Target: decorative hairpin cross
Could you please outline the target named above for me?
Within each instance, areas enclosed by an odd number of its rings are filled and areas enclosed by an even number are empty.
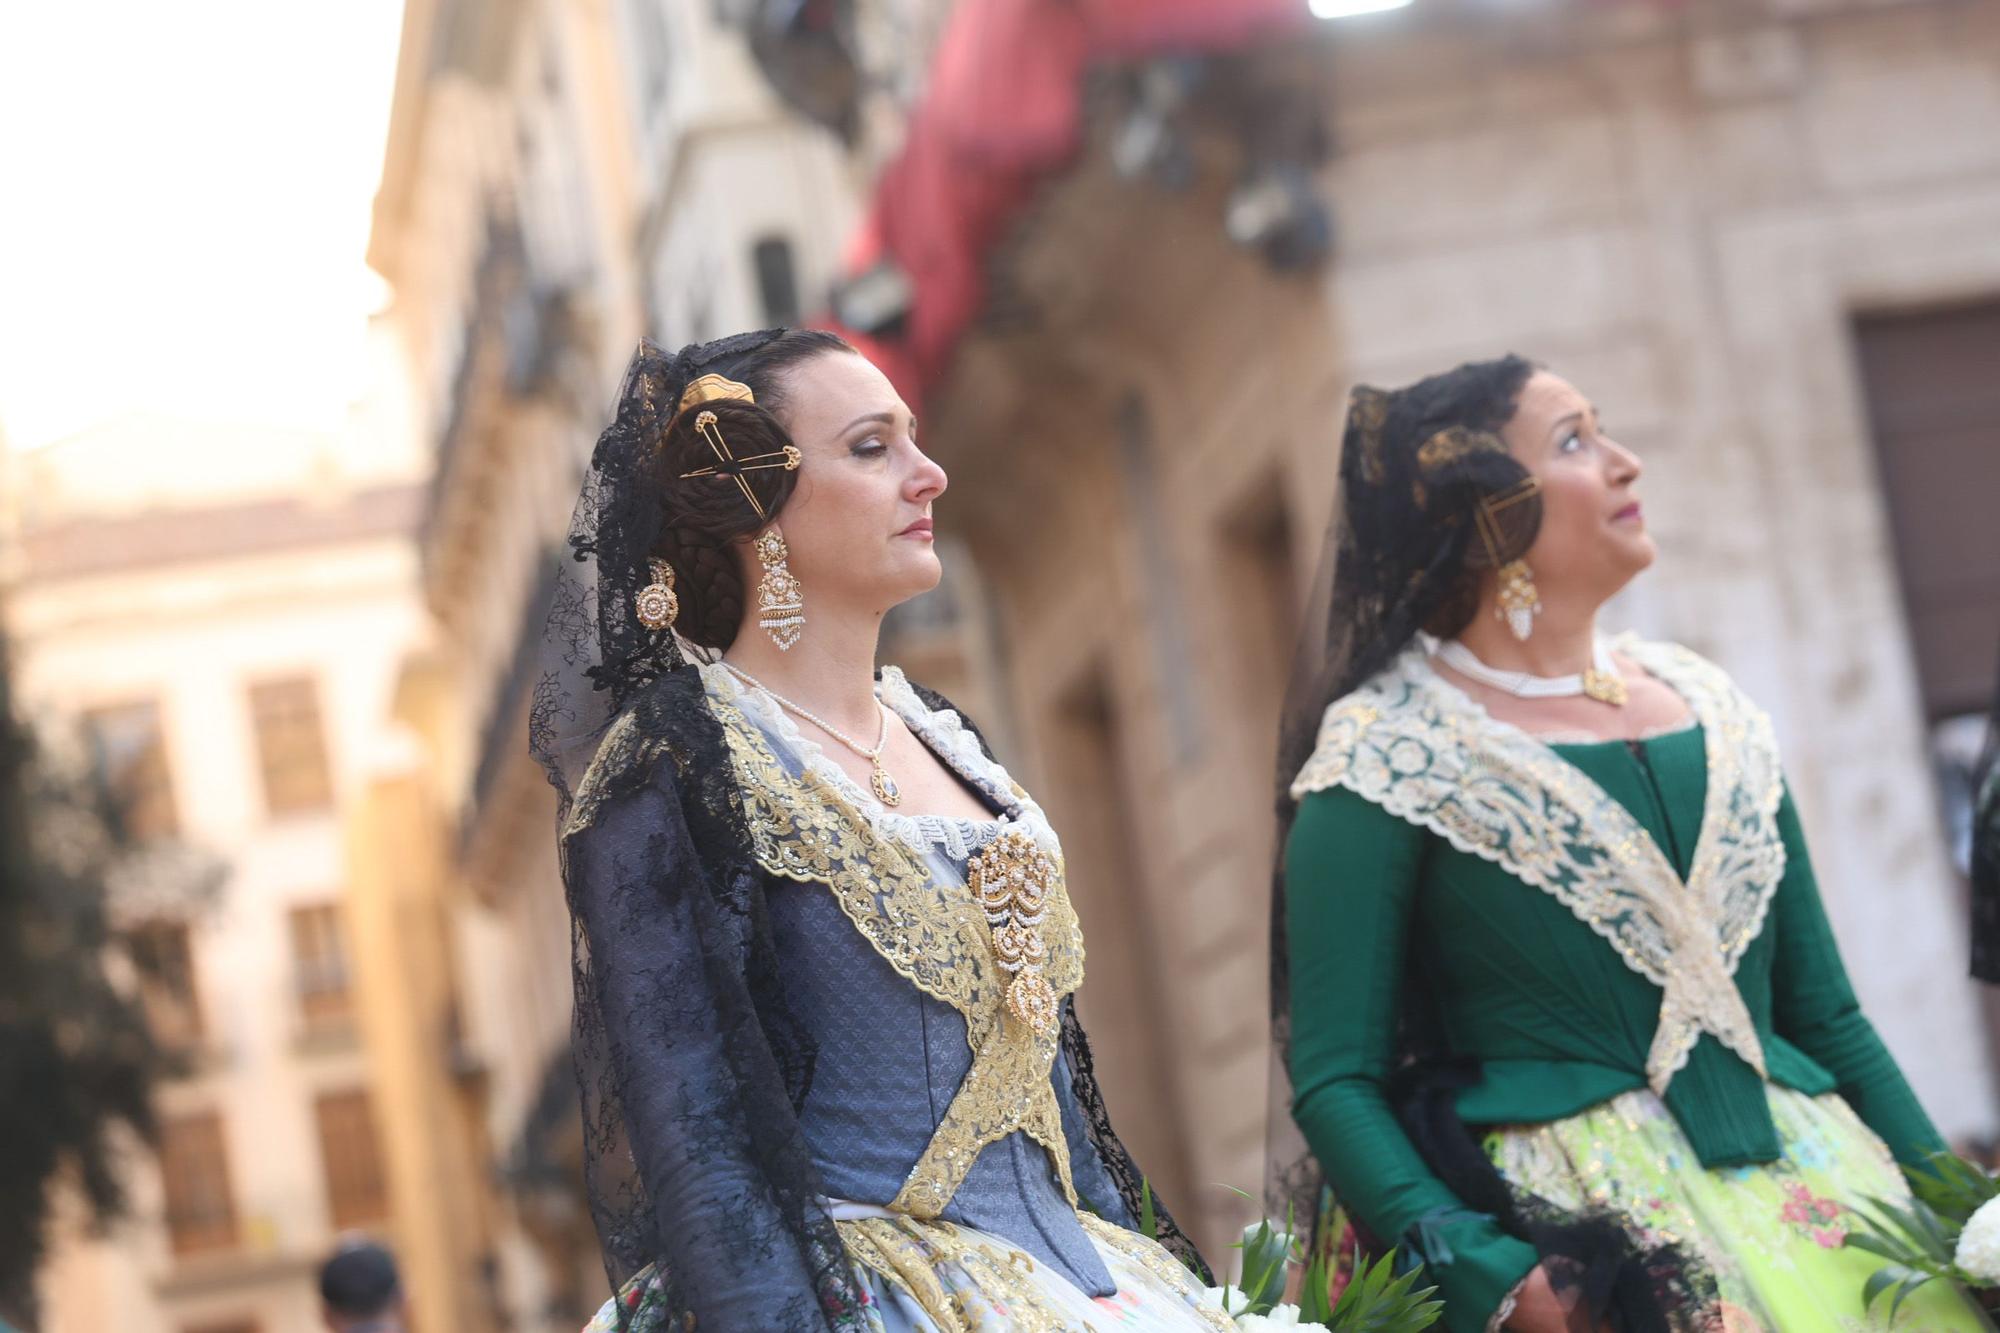
[[[751,471],[777,469],[796,471],[803,461],[800,450],[789,444],[779,450],[738,459],[733,455],[718,428],[718,419],[713,411],[703,410],[695,419],[695,429],[708,443],[717,460],[714,465],[681,474],[681,479],[726,475],[733,479],[761,521],[768,521],[768,514],[744,475]],[[755,403],[754,395],[748,386],[711,373],[693,381],[681,397],[680,410],[714,399],[728,399]]]
[[[1498,522],[1498,514],[1539,495],[1541,488],[1537,478],[1528,476],[1506,490],[1490,497],[1482,498],[1475,507],[1475,519],[1490,560],[1497,566],[1500,562],[1500,552],[1504,544],[1503,535]]]

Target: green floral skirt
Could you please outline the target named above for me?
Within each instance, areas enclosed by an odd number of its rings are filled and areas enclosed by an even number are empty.
[[[1988,1333],[1993,1325],[1954,1288],[1935,1282],[1908,1299],[1892,1325],[1886,1298],[1864,1310],[1861,1299],[1864,1283],[1883,1261],[1863,1251],[1843,1247],[1849,1218],[1842,1204],[1872,1196],[1907,1198],[1907,1187],[1886,1149],[1839,1095],[1812,1097],[1773,1085],[1767,1091],[1784,1154],[1773,1164],[1703,1169],[1671,1114],[1650,1090],[1633,1090],[1560,1122],[1495,1129],[1484,1138],[1487,1154],[1510,1184],[1566,1211],[1612,1211],[1642,1245],[1674,1244],[1713,1273],[1720,1307],[1687,1311],[1688,1333],[1844,1333],[1856,1330],[1894,1330],[1898,1333]]]

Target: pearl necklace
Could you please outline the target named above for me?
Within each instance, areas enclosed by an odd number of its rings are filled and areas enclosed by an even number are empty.
[[[903,799],[899,788],[882,763],[881,757],[889,738],[890,711],[877,697],[876,701],[881,717],[881,731],[876,744],[871,750],[815,714],[783,696],[747,673],[724,661],[722,666],[742,682],[762,692],[781,706],[813,724],[845,745],[871,764],[870,786],[875,796],[887,806],[894,807],[900,805]]]
[[[1538,699],[1585,696],[1614,707],[1623,707],[1628,701],[1628,689],[1603,641],[1594,642],[1593,666],[1581,673],[1555,677],[1541,677],[1528,672],[1509,672],[1490,667],[1459,640],[1449,640],[1438,645],[1436,657],[1465,676],[1519,698]]]

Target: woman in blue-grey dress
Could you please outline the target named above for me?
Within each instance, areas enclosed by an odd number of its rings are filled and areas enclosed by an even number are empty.
[[[1158,1243],[1135,1232],[1143,1181],[1107,1122],[1070,999],[1083,978],[1083,949],[1052,824],[955,709],[874,660],[883,613],[938,583],[931,509],[947,478],[918,446],[913,416],[879,369],[831,334],[774,330],[666,354],[642,344],[586,481],[548,626],[546,668],[536,687],[532,739],[561,795],[560,854],[575,927],[577,1034],[591,1199],[615,1292],[593,1327],[728,1330],[1229,1329],[1227,1318],[1204,1302],[1198,1258],[1163,1213]]]

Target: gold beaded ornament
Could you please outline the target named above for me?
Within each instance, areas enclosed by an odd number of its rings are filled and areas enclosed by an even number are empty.
[[[660,631],[670,628],[678,617],[679,607],[674,569],[667,561],[655,558],[648,561],[653,580],[636,594],[636,614],[642,625],[649,630]]]
[[[1005,996],[1006,1011],[1041,1037],[1057,1020],[1057,997],[1042,971],[1047,946],[1041,930],[1056,872],[1055,862],[1025,831],[1013,829],[968,860],[967,880],[991,927],[994,955],[1001,968],[1013,976]]]

